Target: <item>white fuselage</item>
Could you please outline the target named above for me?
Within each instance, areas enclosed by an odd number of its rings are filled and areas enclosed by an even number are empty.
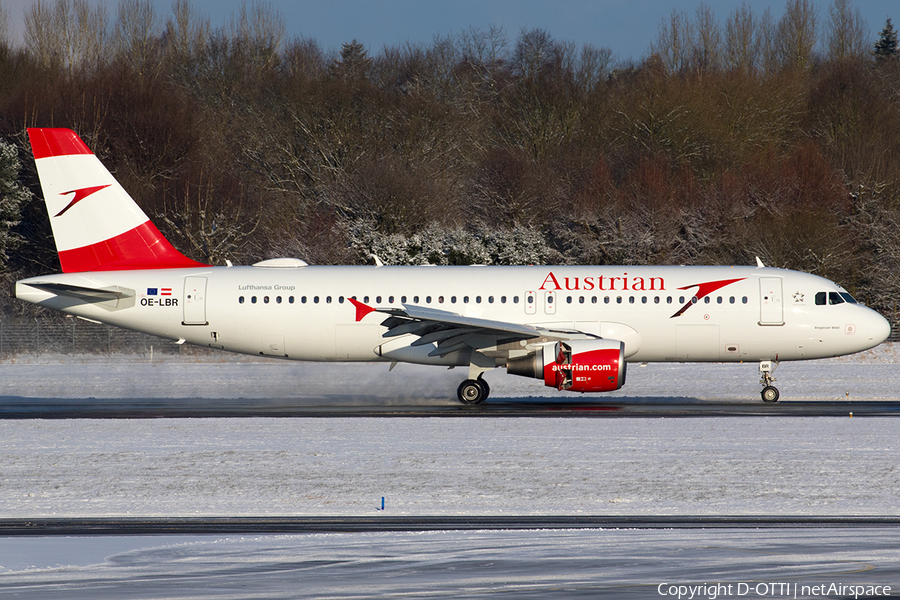
[[[842,288],[821,277],[794,271],[752,267],[570,266],[482,267],[252,266],[72,273],[31,278],[17,283],[16,297],[82,317],[167,338],[235,352],[311,361],[404,361],[424,364],[469,365],[470,355],[461,353],[429,358],[430,346],[412,348],[415,336],[383,337],[385,314],[371,311],[357,321],[357,310],[349,297],[377,309],[414,305],[458,313],[465,316],[588,334],[625,341],[625,358],[635,362],[796,360],[829,357],[865,350],[883,341],[891,330],[886,320],[874,311],[853,302]],[[125,289],[127,293],[117,300],[87,303],[30,286],[30,283]],[[499,346],[488,352],[500,367],[518,349]],[[525,352],[531,343],[519,342]]]

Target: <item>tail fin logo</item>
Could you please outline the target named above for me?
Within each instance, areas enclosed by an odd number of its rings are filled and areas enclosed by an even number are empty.
[[[68,205],[53,217],[60,217],[77,203],[98,191],[99,191],[108,187],[112,184],[106,184],[104,185],[87,187],[69,191],[59,194],[63,196],[74,193],[75,195]]]

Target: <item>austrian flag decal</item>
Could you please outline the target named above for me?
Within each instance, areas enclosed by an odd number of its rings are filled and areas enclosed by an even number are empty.
[[[147,296],[154,296],[158,295],[163,296],[172,296],[172,288],[147,288]]]

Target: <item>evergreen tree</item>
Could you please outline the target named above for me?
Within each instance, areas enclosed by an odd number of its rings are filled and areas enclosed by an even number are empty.
[[[877,60],[881,61],[896,58],[898,54],[898,39],[896,30],[894,29],[890,18],[888,18],[884,28],[879,35],[879,38],[874,47],[873,53]]]
[[[21,243],[23,238],[12,232],[12,228],[19,224],[21,217],[21,209],[32,197],[31,192],[19,183],[18,179],[21,166],[16,146],[0,140],[0,267],[4,267],[8,260],[10,251]]]

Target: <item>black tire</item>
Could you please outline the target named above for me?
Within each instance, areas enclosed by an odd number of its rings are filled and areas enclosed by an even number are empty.
[[[481,384],[481,385],[485,391],[485,398],[487,398],[490,394],[490,387],[487,382],[483,379],[482,375],[478,375],[477,382]]]
[[[483,381],[479,380],[473,380],[469,379],[462,382],[458,388],[457,392],[458,398],[463,404],[472,405],[476,405],[482,403],[487,397],[489,393],[489,389]]]
[[[768,403],[772,403],[777,402],[780,396],[778,389],[773,386],[765,386],[761,392],[761,396],[763,401]]]

